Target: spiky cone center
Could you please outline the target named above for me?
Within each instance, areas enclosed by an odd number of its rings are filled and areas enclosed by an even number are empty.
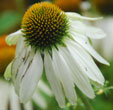
[[[59,44],[63,44],[63,40],[66,36],[68,33],[69,26],[67,17],[66,16],[64,12],[56,6],[50,3],[46,2],[41,2],[43,3],[37,3],[32,6],[28,9],[23,18],[22,23],[22,27],[25,39],[27,43],[36,49],[40,49],[43,50],[52,48],[54,45],[55,47]]]

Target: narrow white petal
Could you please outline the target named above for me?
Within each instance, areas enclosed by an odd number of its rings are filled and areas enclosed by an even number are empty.
[[[19,101],[18,97],[15,93],[14,88],[12,85],[10,88],[10,109],[13,110],[21,110]]]
[[[104,84],[104,78],[101,72],[98,68],[95,63],[91,57],[80,45],[75,42],[71,42],[70,46],[69,44],[68,47],[70,50],[71,52],[72,50],[73,56],[76,56],[75,59],[78,60],[80,61],[78,62],[81,67],[86,75],[93,81],[94,81],[102,85]]]
[[[7,110],[8,108],[9,92],[8,94],[8,92],[10,88],[9,89],[9,84],[4,82],[5,81],[0,81],[0,110]]]
[[[35,103],[42,109],[44,110],[47,109],[47,103],[43,96],[40,94],[41,93],[37,91],[33,96],[32,98]]]
[[[22,64],[27,52],[27,48],[25,48],[21,51],[23,52],[17,57],[13,60],[12,65],[11,74],[12,72],[12,79],[14,83],[16,92],[18,95],[19,89],[17,85],[16,87],[16,83],[15,83],[17,75]]]
[[[55,71],[56,76],[58,77],[62,84],[64,89],[65,94],[67,98],[70,102],[72,104],[76,104],[77,98],[74,86],[73,78],[72,77],[71,72],[63,57],[60,53],[60,52],[55,49],[53,49],[53,55],[52,53],[53,57],[53,64]]]
[[[24,48],[25,48],[24,39],[22,37],[20,38],[19,39],[16,46],[16,56],[15,54],[16,57],[20,56],[21,53]]]
[[[43,71],[43,62],[41,56],[39,52],[37,52],[34,57],[32,62],[25,74],[21,80],[22,81],[20,87],[20,95],[19,93],[20,97],[20,101],[24,103],[25,103],[30,99],[34,92],[36,88],[38,81],[39,81]]]
[[[71,25],[71,29],[70,30],[72,33],[75,32],[82,34],[87,37],[94,39],[100,39],[105,37],[106,35],[104,32],[104,31],[99,28],[87,25],[80,21],[74,21],[70,20]]]
[[[18,70],[15,77],[14,83],[17,94],[19,94],[20,85],[23,77],[24,77],[27,71],[28,70],[34,56],[34,52],[29,50],[29,49],[28,47],[25,55],[26,56],[22,58],[23,61],[18,69]]]
[[[32,102],[30,100],[28,103],[24,105],[24,110],[33,110]]]
[[[95,59],[101,63],[108,65],[110,64],[96,52],[90,44],[88,40],[89,39],[79,34],[76,33],[73,35],[72,36],[76,42],[77,41],[81,46],[82,44],[83,48],[85,48]]]
[[[8,35],[6,39],[7,44],[10,45],[15,45],[16,44],[18,40],[22,35],[21,29],[13,33]]]
[[[82,16],[79,14],[72,12],[65,12],[65,13],[69,18],[74,20],[79,19],[85,20],[89,20],[93,21],[102,19],[104,17],[98,17],[94,18]]]
[[[23,59],[25,56],[26,52],[26,48],[24,49],[23,50],[20,56],[14,59],[12,63],[12,70],[11,68],[12,78],[14,82],[15,80],[15,78],[17,74],[18,70],[20,67],[23,61]]]
[[[47,85],[48,84],[45,84],[41,79],[38,84],[38,88],[43,91],[43,92],[49,96],[52,96],[52,93],[50,89]]]
[[[50,84],[55,96],[57,101],[58,101],[59,106],[63,108],[64,106],[65,108],[65,99],[61,84],[60,83],[60,82],[57,78],[55,74],[55,72],[53,68],[52,60],[49,54],[47,53],[45,53],[45,57],[44,62],[46,74],[48,80]]]
[[[60,51],[64,57],[67,62],[67,63],[69,67],[72,71],[73,73],[72,72],[73,79],[78,88],[87,96],[90,98],[94,98],[94,96],[95,96],[92,88],[88,79],[82,70],[82,69],[78,64],[79,60],[78,62],[79,59],[74,60],[76,59],[73,58],[77,56],[78,55],[75,56],[75,54],[71,53],[66,49],[65,48],[61,48]]]

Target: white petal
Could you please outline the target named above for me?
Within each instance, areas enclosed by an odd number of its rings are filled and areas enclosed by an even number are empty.
[[[10,80],[11,78],[11,72],[12,62],[10,62],[10,63],[7,67],[5,71],[4,76],[6,80]]]
[[[18,40],[22,35],[21,29],[13,33],[8,35],[6,39],[7,44],[10,45],[15,45],[16,44]]]
[[[52,93],[50,89],[47,85],[47,84],[44,83],[44,81],[40,80],[38,84],[38,88],[43,91],[43,92],[49,96],[52,96]]]
[[[26,51],[27,49],[26,48],[22,50],[21,55],[13,60],[12,65],[11,74],[12,72],[12,78],[14,82],[15,80],[15,78],[18,72],[18,70],[20,67],[23,61],[24,56],[25,58]]]
[[[104,31],[99,28],[87,25],[80,21],[71,21],[70,19],[71,27],[70,31],[73,33],[73,32],[77,32],[84,35],[84,36],[94,39],[100,39],[105,37],[107,35],[103,32]]]
[[[84,94],[90,98],[94,98],[94,96],[95,96],[92,88],[88,79],[84,73],[81,68],[78,64],[79,60],[78,62],[79,59],[74,60],[76,59],[73,58],[77,56],[76,54],[76,56],[72,53],[70,53],[67,49],[63,48],[61,48],[60,51],[64,57],[67,62],[69,67],[72,71],[74,73],[72,73],[74,81],[77,86]]]
[[[40,108],[44,110],[47,109],[47,103],[43,96],[41,95],[39,91],[38,91],[33,95],[32,99]]]
[[[80,45],[75,42],[70,42],[72,43],[68,45],[68,49],[69,47],[71,52],[72,50],[73,56],[77,56],[74,58],[80,61],[78,62],[81,67],[86,75],[92,80],[102,85],[104,84],[104,78],[102,74],[96,65],[91,57]]]
[[[19,96],[18,91],[19,93],[19,87],[15,85],[17,84],[14,82],[16,82],[16,78],[20,68],[24,60],[25,56],[28,56],[26,55],[27,51],[27,48],[24,48],[19,56],[14,59],[12,63],[12,67],[11,71],[12,75],[12,79],[15,87],[16,92]]]
[[[76,92],[75,92],[73,80],[70,69],[69,70],[68,66],[65,61],[63,57],[60,53],[61,52],[58,52],[55,48],[53,51],[53,55],[52,53],[53,57],[53,64],[55,71],[56,76],[58,77],[62,84],[64,89],[65,94],[67,98],[70,102],[72,104],[76,104],[77,99]]]
[[[23,61],[18,69],[18,72],[16,74],[14,83],[17,94],[19,94],[20,85],[23,77],[24,77],[27,71],[28,70],[34,56],[34,52],[32,50],[31,53],[28,47],[26,53],[24,58],[23,56]]]
[[[86,20],[92,20],[93,21],[102,19],[104,17],[98,17],[94,18],[82,16],[79,14],[72,12],[65,12],[66,15],[71,19],[75,20],[79,19]]]
[[[15,54],[16,57],[20,56],[21,53],[24,48],[25,48],[24,39],[22,37],[20,38],[19,39],[16,46],[16,56]]]
[[[87,26],[85,30],[84,35],[85,35],[93,39],[100,39],[106,37],[106,35],[102,29],[95,27],[91,26]]]
[[[20,97],[20,101],[24,103],[25,103],[30,99],[34,92],[36,88],[38,81],[39,81],[43,71],[43,63],[40,53],[37,52],[34,57],[32,62],[25,74],[21,80],[22,80],[20,87],[20,95],[19,93]]]
[[[29,102],[28,103],[24,105],[24,110],[33,110],[32,102],[31,101]]]
[[[97,47],[96,50],[97,48],[98,50],[98,46],[100,46],[99,49],[101,48],[101,52],[103,56],[104,54],[104,57],[108,59],[110,62],[113,57],[113,25],[110,24],[113,24],[113,18],[111,17],[106,17],[106,18],[100,21],[96,22],[95,23],[96,27],[97,25],[98,27],[103,29],[107,35],[108,36],[104,39],[100,41],[94,41],[96,42],[95,46]]]
[[[5,81],[0,81],[0,110],[7,110],[8,106],[9,95],[8,90],[9,92],[9,84],[4,82]]]
[[[13,110],[21,110],[19,100],[16,94],[15,93],[13,86],[11,86],[10,91],[10,109]]]
[[[77,41],[81,46],[82,44],[83,48],[85,48],[95,59],[101,63],[108,65],[110,64],[100,56],[93,48],[90,44],[87,38],[79,34],[75,33],[71,36],[75,39],[73,40]]]
[[[47,53],[45,53],[45,57],[44,62],[46,74],[48,80],[55,95],[56,99],[57,100],[59,105],[61,108],[65,107],[65,99],[61,84],[60,83],[60,82],[57,78],[55,74],[55,72],[53,68],[53,66],[50,55]]]

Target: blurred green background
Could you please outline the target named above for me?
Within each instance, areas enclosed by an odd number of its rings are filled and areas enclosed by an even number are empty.
[[[87,102],[84,102],[84,99],[81,99],[78,95],[78,105],[77,105],[74,107],[67,103],[67,107],[63,109],[59,108],[57,103],[54,98],[54,97],[51,98],[42,93],[43,94],[48,105],[47,110],[91,110],[89,109],[96,110],[113,110],[113,92],[112,88],[113,82],[113,34],[111,31],[113,31],[113,0],[48,0],[50,2],[54,3],[55,4],[65,11],[77,12],[83,15],[88,16],[95,16],[95,17],[99,16],[103,16],[105,21],[109,22],[109,17],[111,20],[107,28],[106,26],[107,26],[104,21],[101,21],[102,26],[101,27],[106,31],[105,26],[108,30],[112,30],[108,32],[106,33],[112,37],[110,37],[107,38],[107,42],[103,41],[98,44],[94,44],[94,46],[100,54],[108,60],[110,60],[109,61],[111,65],[108,67],[103,65],[97,64],[100,68],[105,77],[106,81],[105,85],[103,88],[99,89],[94,88],[97,95],[95,99],[93,100],[91,100],[87,99],[89,105],[90,103],[91,107],[90,109],[86,108]],[[43,1],[48,1],[47,0],[0,0],[0,36],[2,37],[21,28],[21,21],[24,14],[27,9],[34,3],[35,3]],[[37,104],[33,102],[34,108],[34,110],[42,110]],[[104,54],[106,50],[108,51],[109,49],[110,53],[108,52],[106,53],[110,54],[110,57],[104,55]],[[0,43],[1,43],[0,48],[0,54],[4,51],[1,51],[2,44],[2,40],[0,39],[1,40]],[[96,25],[96,23],[95,22],[91,22],[91,24],[96,26],[98,27],[101,25]],[[110,45],[111,49],[104,47],[103,45]],[[3,58],[0,56],[0,63],[4,62]],[[45,76],[43,76],[43,80],[48,83],[46,80]],[[1,77],[3,78],[3,70],[1,73]],[[6,63],[5,68],[7,65]]]

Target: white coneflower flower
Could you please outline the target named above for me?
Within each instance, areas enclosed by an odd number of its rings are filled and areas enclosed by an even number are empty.
[[[38,87],[32,98],[32,100],[31,100],[27,103],[24,105],[20,104],[19,99],[14,90],[14,89],[13,85],[7,82],[2,79],[0,79],[0,110],[10,110],[8,109],[13,110],[33,110],[33,106],[32,101],[34,101],[37,105],[38,106],[42,109],[45,110],[47,107],[47,102],[44,98],[40,92],[40,90],[44,92],[46,95],[51,96],[52,94],[50,90],[46,84],[42,81],[39,82]]]
[[[9,45],[16,44],[17,42],[16,55],[12,63],[12,77],[16,91],[20,98],[20,101],[24,103],[30,99],[34,92],[38,82],[40,79],[44,70],[45,70],[46,75],[49,82],[60,107],[65,107],[65,95],[71,104],[75,104],[77,100],[77,97],[75,89],[75,84],[88,98],[94,98],[95,96],[94,92],[91,86],[90,81],[94,84],[104,85],[104,78],[100,71],[93,60],[91,56],[92,56],[101,63],[109,65],[109,63],[102,58],[92,47],[89,42],[89,38],[99,39],[105,36],[104,32],[100,29],[93,27],[87,25],[83,23],[83,20],[96,20],[99,18],[91,18],[83,17],[78,14],[74,13],[66,13],[61,10],[53,4],[45,2],[37,3],[28,9],[23,18],[22,25],[22,29],[14,33],[9,35],[6,40]]]

